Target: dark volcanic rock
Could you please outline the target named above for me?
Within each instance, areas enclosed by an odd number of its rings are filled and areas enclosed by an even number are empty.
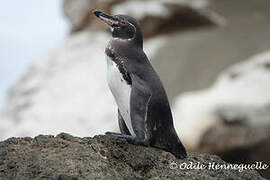
[[[198,154],[190,153],[187,159],[181,160],[176,159],[170,153],[154,148],[148,148],[140,146],[129,145],[125,140],[109,136],[98,135],[93,138],[79,138],[63,133],[55,137],[41,135],[34,138],[11,138],[0,143],[0,179],[56,179],[60,180],[77,179],[262,179],[255,170],[244,170],[242,173],[237,170],[215,170],[206,168],[201,170],[175,169],[170,169],[170,164],[174,161],[174,167],[178,166],[182,163],[199,163],[206,166],[210,163],[222,164],[226,163],[216,156],[205,154]]]

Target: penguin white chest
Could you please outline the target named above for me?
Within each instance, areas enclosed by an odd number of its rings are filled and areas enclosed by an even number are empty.
[[[107,64],[107,78],[108,84],[116,102],[118,106],[120,112],[131,135],[135,135],[134,131],[132,127],[130,113],[130,103],[131,89],[131,85],[127,84],[118,68],[116,63],[112,61],[110,57],[106,56]]]

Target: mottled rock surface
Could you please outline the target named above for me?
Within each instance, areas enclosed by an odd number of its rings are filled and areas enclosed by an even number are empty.
[[[147,38],[156,35],[164,34],[184,30],[212,25],[219,25],[220,23],[218,17],[220,17],[208,8],[208,0],[185,0],[179,1],[177,0],[165,1],[147,0],[149,1],[139,0],[128,1],[126,0],[83,0],[79,1],[67,0],[63,0],[63,10],[65,15],[71,23],[71,32],[77,32],[84,29],[99,30],[105,30],[104,26],[96,17],[91,15],[91,11],[98,9],[111,14],[127,14],[137,19],[142,24],[144,37]]]
[[[177,160],[170,153],[154,148],[148,148],[140,146],[129,145],[125,140],[109,136],[98,135],[93,138],[78,138],[61,132],[57,137],[40,135],[34,138],[11,138],[0,143],[0,179],[59,179],[63,179],[67,180],[72,179],[253,179],[262,179],[255,170],[245,170],[241,172],[237,170],[215,170],[206,168],[202,170],[178,169],[172,169],[171,163],[179,167],[181,163],[199,163],[206,166],[210,163],[224,164],[225,162],[215,155],[201,154],[190,153],[187,159],[181,160]]]

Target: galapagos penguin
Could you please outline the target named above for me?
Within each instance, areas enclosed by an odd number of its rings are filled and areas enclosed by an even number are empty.
[[[143,50],[143,38],[141,28],[138,22],[132,17],[125,15],[108,15],[100,11],[94,11],[93,13],[107,25],[108,25],[112,33],[112,38],[109,42],[105,50],[107,65],[107,80],[111,91],[118,106],[118,121],[121,133],[111,132],[106,132],[106,134],[110,134],[118,137],[125,138],[129,143],[137,145],[149,146],[159,148],[172,153],[177,158],[184,159],[187,155],[186,150],[178,137],[174,127],[172,115],[168,99],[164,88],[160,79]]]

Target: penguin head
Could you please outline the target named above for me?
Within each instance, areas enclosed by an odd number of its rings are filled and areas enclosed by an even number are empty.
[[[96,10],[96,11],[92,12],[107,25],[108,25],[112,33],[112,37],[115,38],[123,40],[132,40],[138,43],[139,43],[140,46],[142,46],[142,34],[140,26],[138,22],[133,18],[129,16],[125,15],[116,15],[112,16]]]

